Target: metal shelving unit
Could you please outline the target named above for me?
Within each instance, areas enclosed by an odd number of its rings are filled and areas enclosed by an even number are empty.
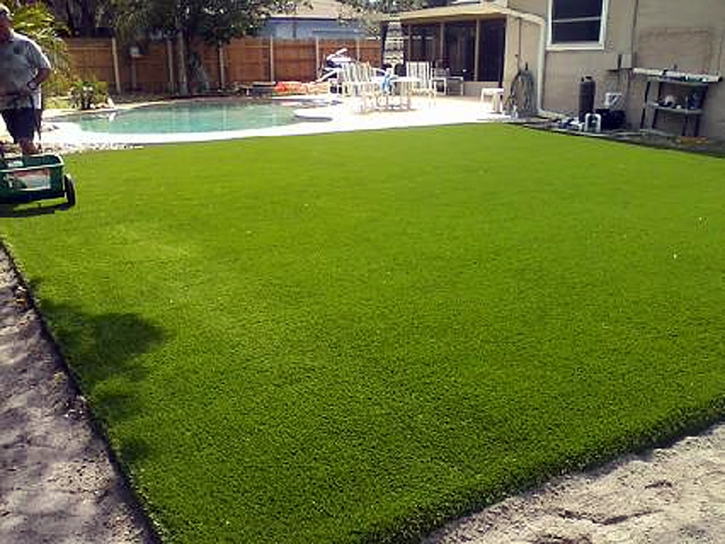
[[[648,76],[644,97],[644,105],[641,116],[640,129],[646,129],[647,111],[652,109],[651,122],[648,128],[655,129],[660,114],[674,115],[682,117],[682,136],[687,135],[687,130],[690,123],[694,123],[693,136],[698,136],[701,117],[704,111],[704,104],[709,86],[718,81],[697,75],[685,74],[679,74],[675,76],[664,75]],[[676,104],[664,104],[665,89],[671,89],[673,94],[676,98]],[[658,86],[655,100],[650,100],[650,94],[654,85]],[[685,91],[690,88],[689,94]]]

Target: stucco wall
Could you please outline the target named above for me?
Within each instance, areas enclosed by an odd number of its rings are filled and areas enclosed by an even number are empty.
[[[537,74],[539,49],[539,26],[521,19],[511,17],[507,18],[504,81],[507,92],[513,80],[520,69],[524,69],[526,65],[533,74]]]
[[[539,64],[540,36],[542,32],[545,40],[547,30],[545,24],[543,29],[537,24],[509,16],[507,23],[506,63],[504,77],[507,93],[510,88],[511,83],[520,69],[524,69],[527,64],[534,77],[537,79]],[[509,0],[508,5],[510,9],[546,18],[547,8],[547,0]]]
[[[640,0],[635,41],[636,65],[643,68],[664,69],[676,69],[686,72],[718,74],[725,72],[725,2],[721,0],[699,0],[691,2],[680,0]],[[705,111],[701,120],[700,135],[725,139],[725,82],[710,86],[705,104]],[[631,82],[628,114],[638,120],[642,110],[646,77],[636,75]],[[682,122],[679,115],[666,114],[659,117],[657,128],[674,132],[679,132]]]
[[[608,18],[606,24],[604,45],[602,49],[568,50],[547,49],[546,62],[546,74],[544,96],[544,109],[572,115],[578,113],[579,97],[579,83],[584,76],[592,76],[596,83],[595,106],[601,107],[606,92],[626,92],[627,82],[627,75],[624,71],[618,70],[619,56],[631,53],[633,11],[636,0],[609,0]],[[548,0],[538,0],[541,5],[548,6]]]
[[[508,7],[512,9],[541,16],[542,17],[546,17],[548,9],[548,0],[509,0]]]
[[[725,0],[609,0],[604,48],[599,50],[561,50],[547,49],[543,105],[544,109],[572,115],[578,111],[579,83],[583,76],[590,75],[597,82],[596,105],[601,106],[605,91],[625,92],[627,119],[631,127],[638,129],[644,101],[645,76],[632,76],[630,69],[617,70],[619,54],[632,54],[633,65],[641,68],[670,69],[676,68],[681,71],[716,74],[725,72]],[[700,135],[725,139],[725,82],[710,86],[700,127]],[[549,0],[513,0],[508,4],[514,8],[547,16]],[[679,133],[682,121],[681,117],[666,113],[660,116],[657,128]]]
[[[280,39],[308,39],[315,38],[338,39],[347,39],[364,38],[366,33],[360,24],[342,24],[335,20],[301,19],[296,20],[279,18],[268,20],[258,34],[261,37],[272,37]]]

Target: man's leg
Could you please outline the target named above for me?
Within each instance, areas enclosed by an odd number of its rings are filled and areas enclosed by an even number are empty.
[[[21,146],[20,147],[23,155],[32,155],[38,153],[38,149],[34,142],[32,138],[30,139],[20,138],[17,143]]]
[[[21,109],[3,110],[2,115],[8,130],[16,143],[20,145],[23,155],[37,154],[38,150],[34,142],[34,137],[37,127],[37,120],[35,108],[23,108]]]

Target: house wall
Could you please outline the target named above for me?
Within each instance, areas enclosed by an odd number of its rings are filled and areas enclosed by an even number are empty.
[[[261,37],[273,37],[279,39],[309,39],[314,38],[347,39],[365,38],[366,32],[359,22],[341,23],[337,20],[278,18],[268,20],[258,34]]]
[[[534,14],[542,17],[546,17],[548,7],[547,0],[509,0],[508,7],[514,10]]]
[[[543,109],[573,115],[578,113],[579,101],[579,88],[581,80],[586,76],[591,76],[596,83],[595,105],[600,107],[606,92],[621,92],[626,94],[629,76],[629,70],[618,70],[621,55],[632,54],[632,25],[636,0],[609,0],[604,45],[599,49],[556,49],[547,46]],[[538,0],[539,7],[548,15],[548,0]]]
[[[595,103],[600,108],[606,91],[624,92],[628,124],[638,129],[643,108],[646,77],[632,74],[630,69],[617,69],[622,55],[632,55],[632,65],[640,68],[671,69],[687,72],[721,74],[725,72],[725,2],[721,0],[696,0],[688,3],[683,0],[609,0],[605,40],[602,49],[558,50],[550,47],[546,50],[543,106],[545,110],[574,115],[578,112],[579,84],[583,76],[592,76],[597,84]],[[700,135],[725,139],[725,82],[710,86],[700,127]],[[509,0],[510,8],[547,17],[549,0]],[[682,125],[682,117],[664,113],[659,116],[657,128],[678,133]],[[507,45],[507,74],[517,62],[514,45],[510,41]],[[536,39],[535,25],[524,27],[524,42],[529,43]],[[509,22],[510,36],[514,37],[516,21]]]
[[[508,91],[512,82],[519,71],[525,69],[527,65],[532,74],[537,74],[539,62],[539,39],[540,29],[539,25],[518,18],[508,17],[507,21],[504,75],[504,88]]]
[[[635,63],[637,67],[657,69],[674,69],[685,72],[717,74],[725,74],[725,3],[721,0],[697,0],[691,3],[680,0],[640,0],[635,39]],[[725,139],[725,81],[709,86],[700,128],[700,135],[714,138]],[[645,76],[634,76],[631,82],[627,112],[630,119],[638,125],[641,114],[646,80]],[[677,115],[660,114],[656,128],[678,133],[683,122]]]

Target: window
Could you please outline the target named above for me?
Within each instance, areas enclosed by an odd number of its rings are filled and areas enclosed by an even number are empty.
[[[557,46],[602,46],[603,40],[607,0],[550,0],[550,44]]]
[[[462,76],[465,81],[473,81],[475,73],[476,25],[473,21],[447,23],[445,27],[445,46],[444,63],[450,70],[451,76]]]
[[[410,58],[407,60],[416,61],[432,61],[438,57],[439,37],[439,25],[414,25],[410,27]]]

